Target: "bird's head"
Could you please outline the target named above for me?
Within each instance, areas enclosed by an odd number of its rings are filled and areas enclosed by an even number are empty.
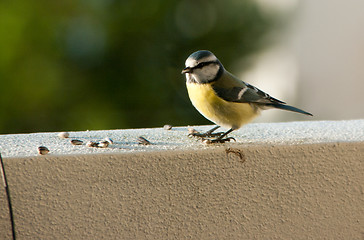
[[[209,51],[205,50],[201,50],[191,54],[187,59],[185,63],[186,67],[182,70],[182,74],[186,74],[186,78],[188,82],[205,83],[213,82],[219,77],[223,70],[223,66],[214,54]]]

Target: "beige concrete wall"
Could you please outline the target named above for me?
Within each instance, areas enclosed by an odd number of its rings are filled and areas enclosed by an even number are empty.
[[[3,181],[0,175],[0,180],[1,182],[0,187],[1,185],[0,196],[0,239],[10,239],[12,238],[12,234],[11,223],[10,218],[8,205],[7,196],[3,183]],[[0,172],[1,174],[1,169]]]
[[[45,156],[4,159],[13,202],[17,239],[218,239],[300,239],[315,238],[338,239],[362,239],[364,235],[363,193],[364,171],[364,142],[357,143],[337,143],[302,145],[234,145],[234,151],[240,151],[243,160],[235,153],[226,154],[227,145],[199,151],[175,151],[171,150],[158,152]],[[0,221],[0,229],[6,229],[7,221]],[[1,217],[7,209],[1,208]],[[0,204],[4,205],[2,196]]]

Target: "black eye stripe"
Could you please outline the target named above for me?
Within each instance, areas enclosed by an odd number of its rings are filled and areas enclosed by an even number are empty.
[[[202,62],[197,65],[196,66],[191,69],[194,69],[201,68],[207,65],[217,63],[216,61],[211,61],[207,62]]]

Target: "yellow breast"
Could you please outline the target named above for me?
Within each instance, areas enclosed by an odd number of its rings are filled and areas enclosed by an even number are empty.
[[[223,127],[237,129],[241,127],[242,125],[247,123],[257,116],[258,112],[247,103],[239,103],[229,102],[222,99],[216,95],[210,84],[187,83],[187,88],[190,100],[196,109],[205,117],[216,124]]]

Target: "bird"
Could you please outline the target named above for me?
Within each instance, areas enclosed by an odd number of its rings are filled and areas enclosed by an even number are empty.
[[[185,75],[188,94],[193,106],[206,118],[217,125],[215,127],[204,133],[195,132],[190,135],[201,138],[209,143],[222,143],[236,139],[226,136],[231,132],[238,129],[252,120],[259,115],[260,111],[275,108],[300,113],[305,115],[314,116],[310,113],[289,105],[282,101],[272,97],[256,87],[248,83],[241,80],[226,70],[223,65],[213,53],[207,50],[200,50],[191,54],[185,62],[185,67],[181,73]],[[215,132],[220,126],[229,129],[225,132]]]

